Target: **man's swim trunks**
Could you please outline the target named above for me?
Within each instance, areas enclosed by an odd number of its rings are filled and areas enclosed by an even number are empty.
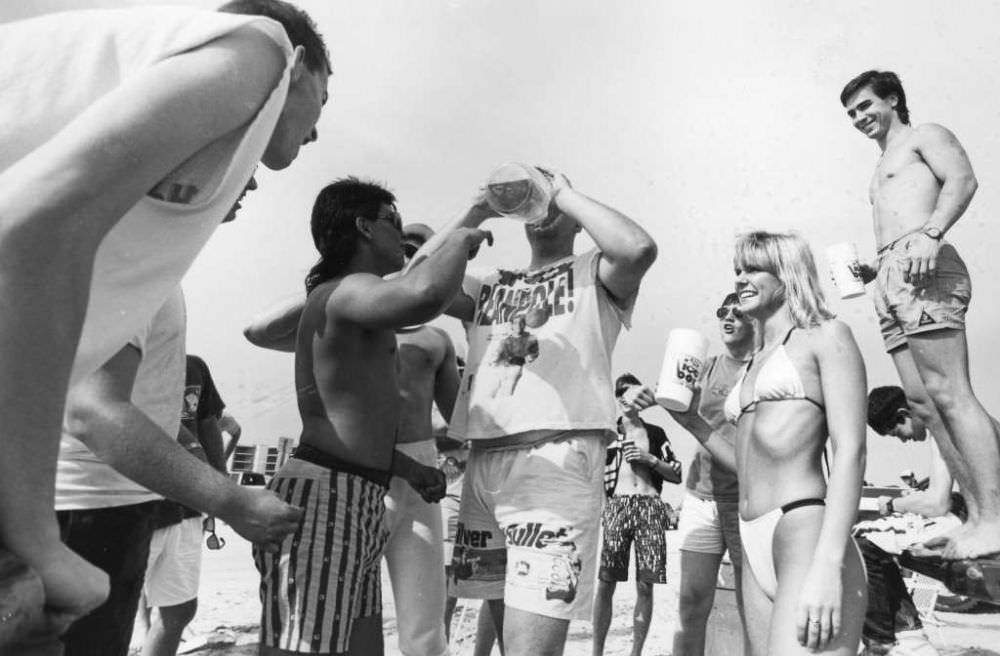
[[[384,498],[387,491],[388,474],[338,462],[315,449],[300,445],[294,456],[280,469],[268,486],[285,501],[304,510],[304,518],[298,530],[285,539],[278,553],[269,553],[254,547],[254,559],[261,576],[261,644],[272,648],[309,653],[347,652],[355,619],[375,616],[381,612],[380,561],[387,535],[384,525]]]
[[[966,266],[952,245],[942,242],[936,261],[936,273],[923,283],[914,284],[903,279],[906,262],[905,239],[900,239],[882,250],[879,255],[874,301],[886,350],[891,352],[905,345],[907,336],[946,328],[964,330],[966,314],[971,297],[971,281]]]
[[[637,580],[649,583],[666,584],[666,539],[667,513],[663,502],[658,496],[646,495],[617,495],[610,498],[605,508],[602,520],[604,531],[599,576],[604,581],[628,581],[629,552],[634,541],[635,547]]]

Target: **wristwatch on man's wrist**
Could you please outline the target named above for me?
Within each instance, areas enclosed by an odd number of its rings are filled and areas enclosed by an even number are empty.
[[[922,229],[921,232],[936,241],[940,241],[944,237],[944,232],[940,228],[933,226],[927,226]]]

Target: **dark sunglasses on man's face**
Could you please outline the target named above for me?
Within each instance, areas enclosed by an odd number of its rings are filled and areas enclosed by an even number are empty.
[[[210,533],[210,534],[206,540],[206,546],[211,550],[219,550],[225,546],[225,540],[217,535],[215,531],[215,518],[210,516],[204,519],[203,524],[203,531]]]
[[[734,318],[740,320],[744,318],[743,313],[735,306],[724,306],[717,309],[716,314],[717,319],[721,320],[727,317],[731,313]]]
[[[385,220],[389,221],[398,232],[402,232],[403,224],[401,215],[396,211],[394,211],[389,214],[385,216],[378,216],[376,220]]]

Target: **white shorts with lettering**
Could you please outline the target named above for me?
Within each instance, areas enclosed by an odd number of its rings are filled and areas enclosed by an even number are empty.
[[[589,619],[597,571],[600,519],[602,510],[605,434],[600,431],[576,431],[554,440],[531,446],[499,450],[472,449],[467,463],[452,563],[451,595],[462,598],[504,599],[506,606],[558,619]]]
[[[151,607],[160,607],[177,605],[197,598],[200,576],[202,553],[202,517],[186,518],[179,523],[154,531],[151,541],[144,590],[147,605]]]

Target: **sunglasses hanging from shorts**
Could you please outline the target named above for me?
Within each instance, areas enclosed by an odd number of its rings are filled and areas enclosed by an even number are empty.
[[[209,534],[206,540],[206,546],[211,550],[219,550],[225,546],[225,540],[217,535],[215,531],[215,517],[209,516],[203,520],[203,531],[209,533]]]

